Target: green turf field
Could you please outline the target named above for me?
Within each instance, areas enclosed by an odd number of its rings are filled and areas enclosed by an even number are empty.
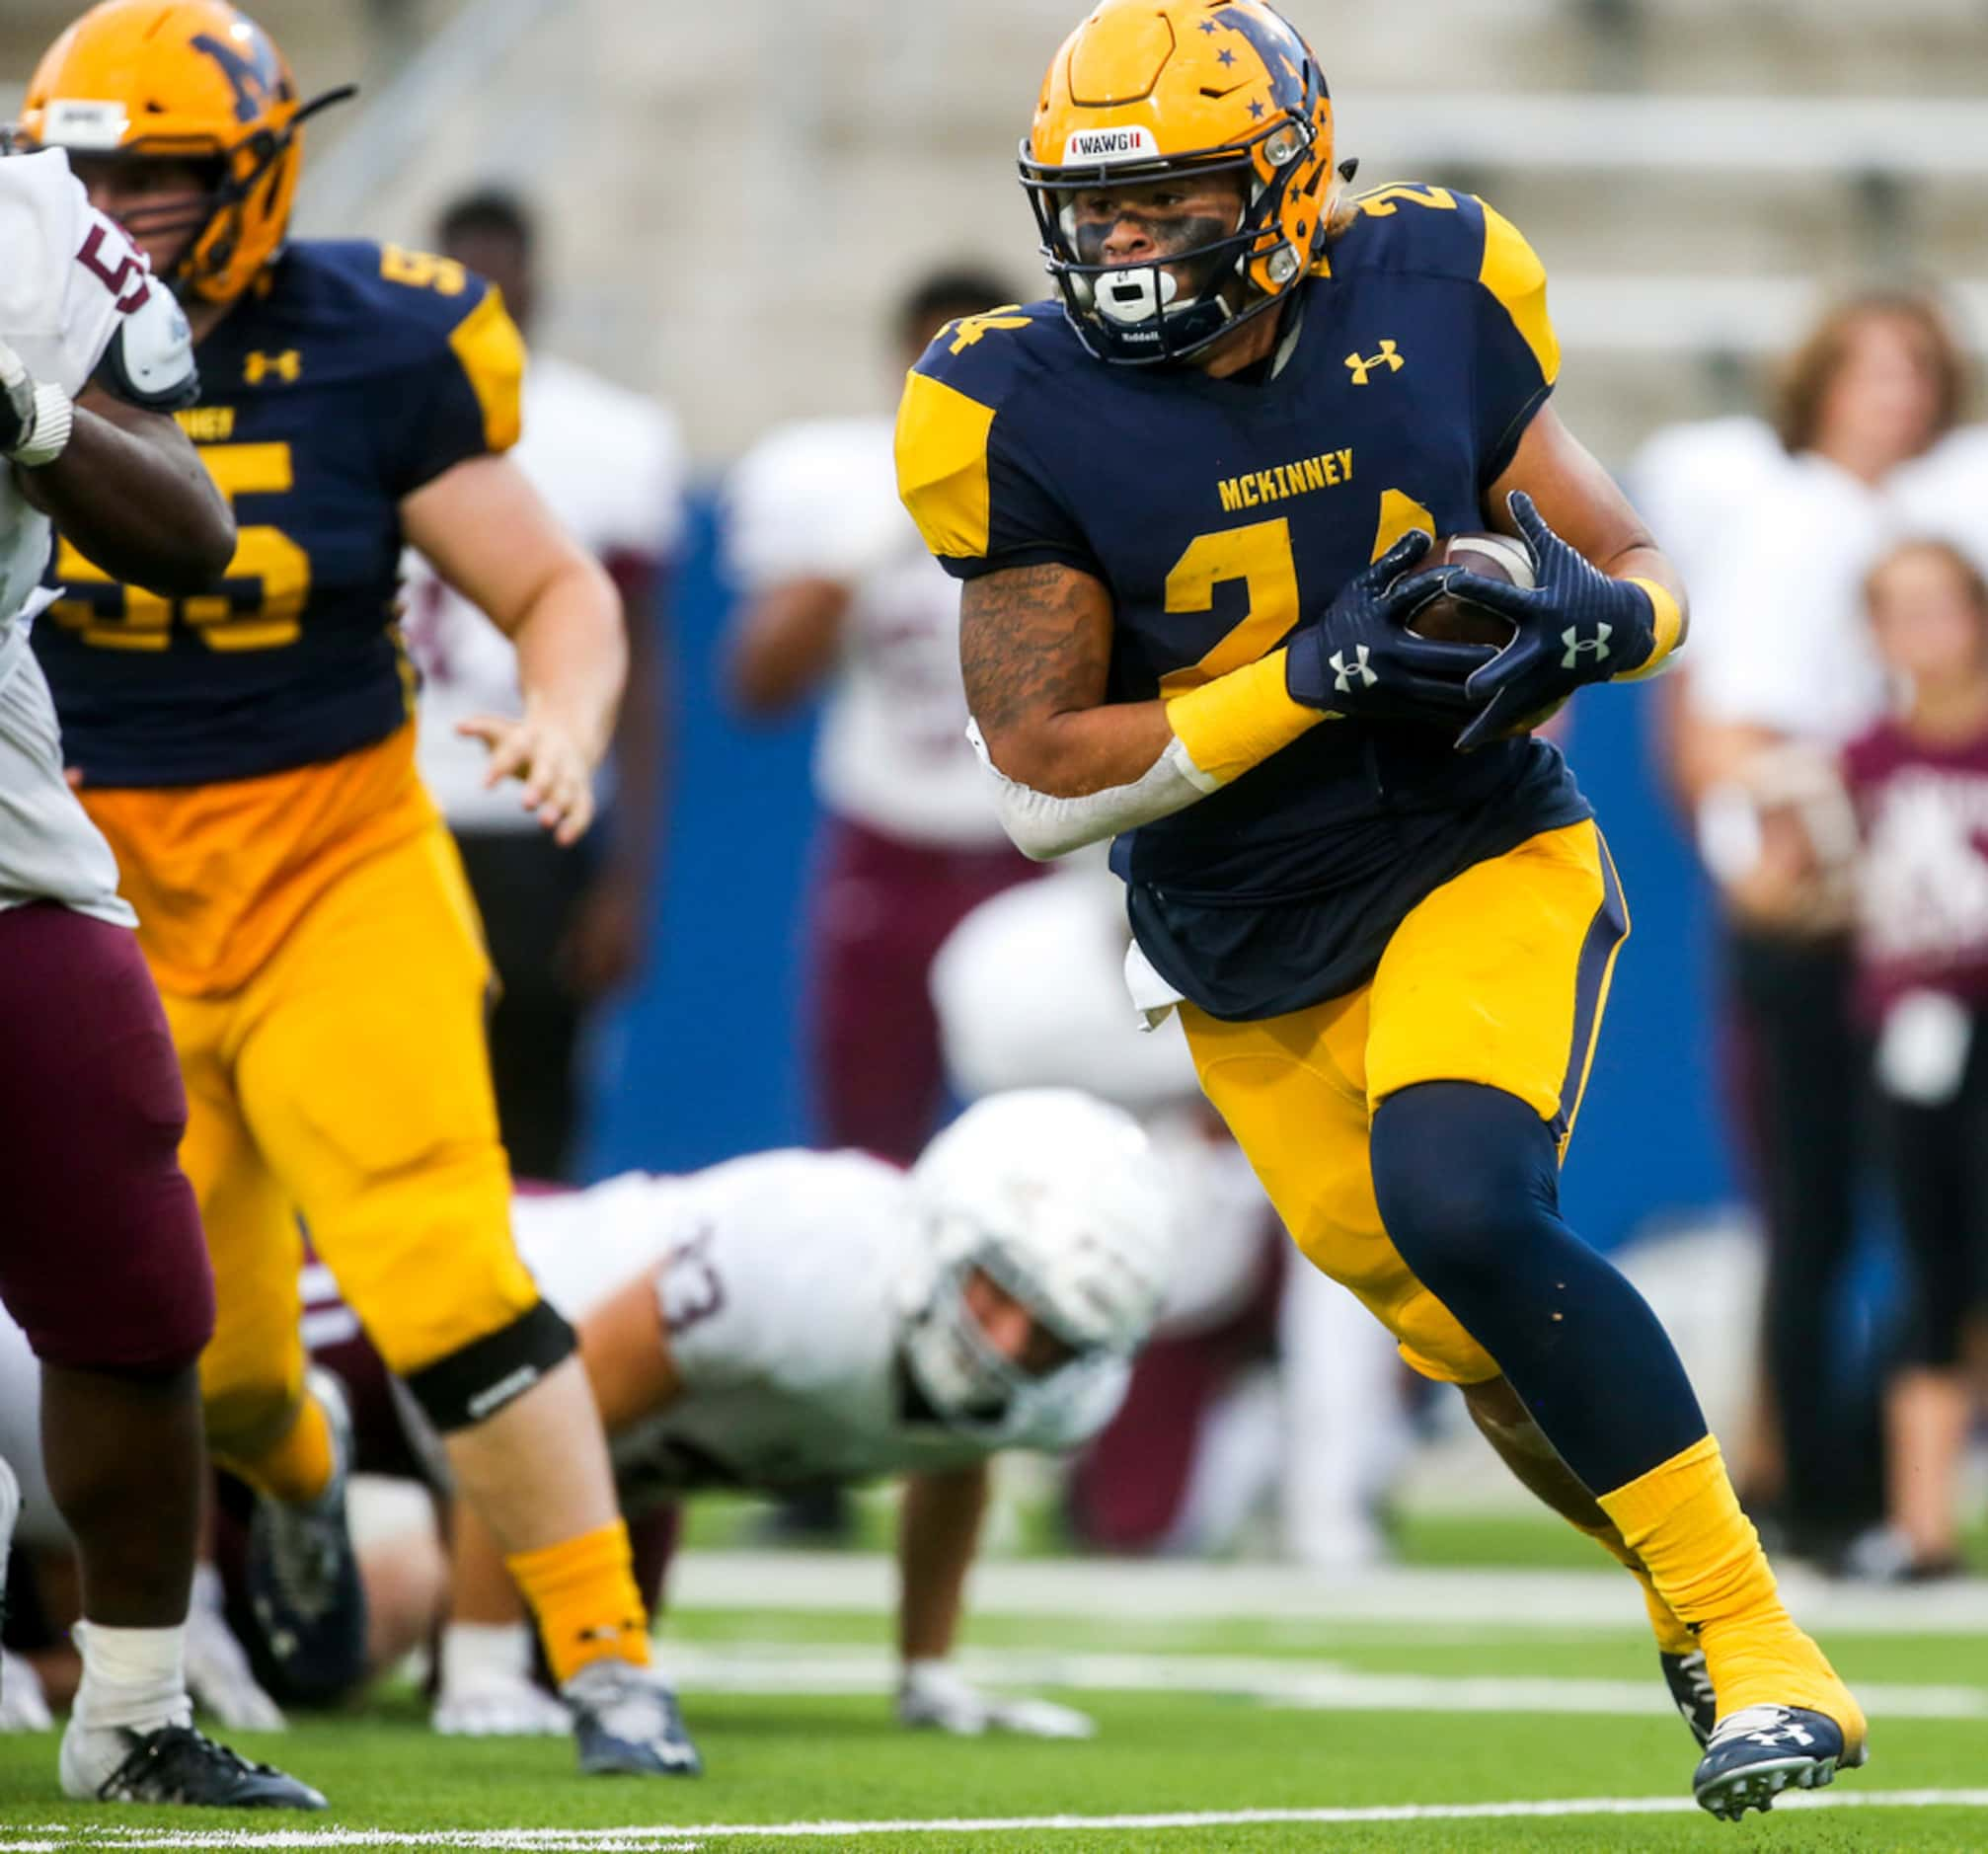
[[[820,1577],[766,1573],[767,1608],[700,1601],[690,1560],[668,1644],[710,1770],[699,1782],[643,1784],[580,1779],[562,1741],[460,1742],[430,1738],[412,1693],[389,1695],[358,1716],[298,1723],[285,1738],[241,1743],[316,1781],[334,1800],[331,1817],[240,1818],[71,1807],[56,1797],[51,1738],[0,1738],[0,1854],[71,1849],[487,1847],[637,1850],[823,1847],[940,1850],[1588,1849],[1753,1848],[1988,1850],[1988,1606],[1979,1595],[1936,1609],[1918,1592],[1896,1614],[1932,1626],[1883,1626],[1884,1606],[1841,1609],[1829,1644],[1875,1719],[1873,1763],[1825,1795],[1826,1809],[1790,1804],[1737,1829],[1704,1818],[1686,1800],[1694,1747],[1662,1702],[1651,1652],[1608,1577],[1427,1572],[1335,1591],[1278,1572],[1046,1566],[1044,1584],[1007,1584],[995,1569],[964,1653],[987,1683],[1052,1693],[1095,1714],[1101,1734],[1093,1742],[958,1741],[899,1733],[887,1713],[887,1625],[866,1591],[888,1581],[881,1566],[824,1561]]]

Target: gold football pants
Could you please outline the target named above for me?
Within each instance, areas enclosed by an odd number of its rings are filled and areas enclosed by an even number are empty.
[[[1591,1062],[1615,957],[1629,927],[1615,872],[1596,826],[1584,822],[1537,835],[1501,856],[1475,865],[1428,895],[1398,926],[1370,982],[1343,996],[1272,1019],[1232,1024],[1185,1005],[1182,1015],[1202,1087],[1233,1132],[1299,1248],[1317,1267],[1352,1290],[1395,1336],[1409,1364],[1431,1378],[1472,1384],[1496,1376],[1498,1366],[1408,1267],[1382,1227],[1368,1159],[1372,1114],[1391,1094],[1425,1081],[1477,1082],[1523,1099],[1551,1125],[1564,1154]]]
[[[439,822],[348,869],[326,888],[243,988],[222,997],[164,996],[185,1075],[191,1114],[181,1158],[199,1199],[217,1285],[217,1331],[200,1363],[210,1434],[221,1451],[251,1458],[286,1429],[301,1389],[305,1358],[299,1326],[300,1222],[390,1368],[406,1375],[518,1320],[540,1297],[510,1239],[508,1169],[498,1136],[483,1020],[490,972],[472,900],[453,845]]]

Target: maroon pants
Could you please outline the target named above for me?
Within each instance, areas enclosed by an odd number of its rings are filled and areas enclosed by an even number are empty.
[[[43,1361],[80,1369],[178,1369],[193,1362],[213,1332],[214,1284],[193,1196],[177,1158],[188,1112],[178,1062],[156,990],[131,931],[44,902],[0,911],[0,1173],[7,1200],[0,1212],[0,1296]]]
[[[916,1159],[935,1127],[946,1094],[938,1022],[928,991],[929,969],[942,944],[966,913],[1006,888],[1040,872],[1012,848],[956,852],[902,842],[843,818],[828,819],[811,909],[810,988],[813,1029],[812,1063],[816,1126],[826,1146],[861,1148],[907,1164]]]
[[[1086,1547],[1122,1554],[1158,1550],[1183,1514],[1208,1415],[1244,1369],[1274,1355],[1277,1311],[1289,1244],[1265,1248],[1257,1283],[1247,1302],[1215,1327],[1152,1340],[1135,1360],[1126,1398],[1109,1426],[1079,1454],[1068,1483],[1068,1516],[1074,1534]]]

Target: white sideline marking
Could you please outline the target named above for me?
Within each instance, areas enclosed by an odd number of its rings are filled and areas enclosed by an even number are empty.
[[[1508,1571],[1386,1567],[1332,1576],[1274,1563],[1204,1564],[1148,1560],[982,1561],[973,1569],[970,1613],[1127,1622],[1232,1620],[1491,1625],[1530,1632],[1645,1628],[1644,1609],[1634,1584],[1597,1555],[1597,1570]],[[671,1567],[670,1607],[890,1614],[896,1599],[896,1561],[886,1553],[687,1553]],[[1827,1633],[1988,1634],[1988,1579],[1885,1588],[1836,1584],[1791,1566],[1779,1577],[1783,1595],[1803,1625]]]
[[[1648,1679],[1467,1677],[1394,1673],[1350,1667],[1330,1660],[1009,1650],[971,1650],[958,1658],[961,1672],[989,1686],[1130,1692],[1176,1691],[1242,1696],[1293,1709],[1518,1714],[1669,1715],[1674,1709],[1652,1663]],[[895,1659],[881,1650],[862,1647],[803,1649],[785,1644],[738,1642],[714,1646],[673,1644],[664,1651],[668,1671],[682,1692],[753,1695],[879,1695],[894,1692],[898,1674]],[[1859,1685],[1859,1697],[1873,1717],[1988,1721],[1988,1687],[1957,1685]]]
[[[1465,1820],[1689,1815],[1698,1807],[1687,1797],[1595,1798],[1479,1804],[1271,1809],[1128,1815],[749,1823],[730,1822],[587,1830],[528,1829],[398,1831],[353,1829],[231,1830],[114,1829],[98,1824],[38,1824],[22,1839],[0,1836],[0,1854],[37,1854],[85,1846],[140,1854],[182,1850],[390,1848],[461,1848],[506,1850],[592,1850],[602,1854],[631,1854],[694,1848],[704,1840],[758,1838],[801,1839],[854,1838],[887,1834],[1144,1830],[1290,1824],[1349,1825]],[[1782,1797],[1776,1809],[1988,1808],[1988,1789],[1804,1793]]]

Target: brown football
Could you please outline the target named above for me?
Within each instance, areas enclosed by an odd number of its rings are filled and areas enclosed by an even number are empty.
[[[1413,571],[1417,574],[1442,566],[1459,567],[1481,577],[1529,588],[1536,583],[1531,554],[1521,540],[1491,532],[1467,532],[1438,539]],[[1408,629],[1424,639],[1501,647],[1510,641],[1514,627],[1506,617],[1466,599],[1445,593],[1423,606],[1407,620]]]

